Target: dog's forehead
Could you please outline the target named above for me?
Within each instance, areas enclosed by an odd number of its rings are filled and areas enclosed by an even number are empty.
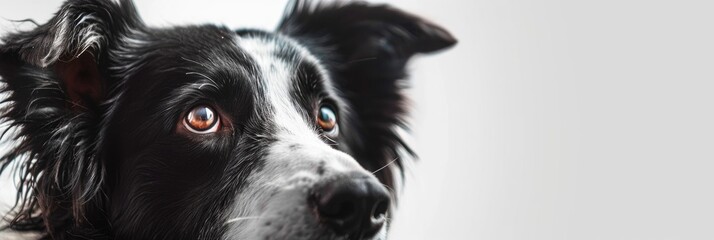
[[[184,58],[189,57],[193,57],[203,61],[220,60],[226,60],[230,55],[238,53],[233,43],[236,33],[226,28],[212,25],[204,25],[200,26],[182,26],[164,29],[152,29],[148,31],[138,33],[134,35],[130,35],[124,42],[139,42],[137,49],[140,51],[155,51],[160,56],[169,57],[179,57]],[[140,44],[145,42],[147,44],[143,46]],[[132,37],[138,39],[133,41]],[[144,37],[147,41],[143,41]]]
[[[317,58],[305,48],[291,39],[279,35],[254,32],[240,34],[236,39],[237,46],[249,56],[251,66],[255,69],[256,77],[260,81],[259,88],[263,95],[265,105],[273,110],[269,114],[278,130],[275,134],[280,135],[284,138],[292,138],[296,136],[301,136],[301,142],[310,142],[321,143],[311,127],[312,123],[304,116],[311,115],[303,110],[315,107],[322,97],[336,97],[335,89],[331,85],[328,74]],[[313,98],[304,98],[308,96],[313,96]]]
[[[347,109],[338,90],[334,87],[326,68],[310,50],[293,39],[279,34],[254,30],[233,30],[209,25],[182,27],[160,30],[146,37],[147,41],[132,41],[145,45],[136,47],[130,55],[139,56],[133,62],[122,64],[128,66],[137,66],[137,70],[133,71],[128,89],[132,93],[125,96],[152,96],[156,103],[155,109],[174,109],[179,110],[200,103],[215,104],[238,119],[272,125],[276,129],[289,129],[292,134],[314,135],[312,127],[315,123],[311,119],[319,104],[325,99],[329,99],[329,103],[340,109]]]
[[[245,53],[249,59],[248,63],[259,72],[268,75],[261,76],[264,81],[274,81],[279,78],[281,79],[304,80],[320,80],[326,84],[330,84],[329,79],[329,75],[320,60],[307,48],[303,45],[288,37],[279,34],[257,31],[237,31],[238,35],[235,40],[236,44],[241,52]],[[302,78],[312,78],[310,79],[300,79]],[[299,76],[294,75],[304,74]]]
[[[307,63],[316,65],[320,65],[317,59],[307,48],[288,37],[278,34],[252,30],[246,30],[244,31],[237,31],[237,35],[236,42],[238,47],[243,51],[250,54],[254,57],[264,58],[262,59],[255,59],[258,60],[276,60],[295,64],[300,63]]]
[[[258,97],[269,93],[268,88],[272,86],[287,86],[286,90],[309,91],[304,93],[316,93],[325,92],[331,96],[336,90],[332,85],[328,72],[318,58],[307,48],[291,38],[276,33],[254,30],[235,30],[213,25],[185,26],[161,29],[152,29],[131,34],[120,40],[119,47],[113,52],[113,75],[130,79],[130,88],[140,92],[159,94],[171,91],[164,83],[187,86],[192,84],[200,87],[207,80],[225,89],[246,88],[249,94]]]
[[[148,52],[153,53],[157,61],[164,67],[170,69],[184,68],[190,70],[209,70],[213,71],[217,69],[236,72],[244,78],[266,82],[275,80],[278,74],[285,74],[281,77],[297,80],[292,76],[301,72],[309,72],[311,79],[303,79],[323,82],[329,85],[329,74],[319,59],[307,48],[291,38],[275,33],[256,30],[232,30],[211,25],[195,26],[179,27],[157,31],[148,37],[149,41],[136,40],[129,37],[123,42],[147,42],[147,45],[135,48],[136,53],[130,54],[142,58]]]

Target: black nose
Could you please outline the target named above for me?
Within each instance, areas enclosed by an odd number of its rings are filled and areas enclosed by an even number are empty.
[[[372,178],[360,177],[345,177],[333,180],[316,189],[315,194],[315,202],[320,219],[339,235],[348,235],[350,239],[359,239],[374,236],[385,224],[387,212],[390,206],[390,198],[386,188],[381,185],[378,181]]]

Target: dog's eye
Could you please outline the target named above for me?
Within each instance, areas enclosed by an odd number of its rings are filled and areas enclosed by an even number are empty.
[[[331,133],[335,133],[337,128],[337,118],[335,112],[331,106],[327,105],[322,105],[319,109],[317,118],[317,122],[320,127],[326,132]]]
[[[189,131],[196,133],[203,134],[216,132],[218,130],[220,123],[218,116],[216,116],[215,112],[212,108],[205,106],[197,106],[190,110],[186,115],[184,120],[184,124]]]

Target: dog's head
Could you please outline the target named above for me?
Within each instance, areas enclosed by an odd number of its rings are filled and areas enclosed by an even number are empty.
[[[456,42],[444,29],[412,15],[384,5],[376,6],[360,2],[313,3],[293,1],[276,31],[234,30],[212,25],[154,28],[144,25],[130,1],[71,0],[47,23],[30,30],[6,35],[0,49],[0,72],[6,93],[4,117],[11,124],[7,136],[14,137],[14,147],[1,161],[3,168],[15,165],[22,179],[12,229],[40,230],[57,239],[80,237],[95,239],[384,239],[393,198],[394,178],[399,175],[402,149],[410,152],[395,130],[402,125],[406,109],[402,92],[406,63],[414,54],[431,52],[451,46]]]

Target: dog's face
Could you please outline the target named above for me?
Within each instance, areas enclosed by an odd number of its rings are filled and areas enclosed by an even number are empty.
[[[394,201],[394,176],[400,174],[400,149],[410,152],[396,132],[406,111],[401,90],[405,64],[415,54],[435,51],[453,45],[455,41],[446,31],[419,18],[385,6],[373,6],[360,2],[317,4],[295,1],[289,8],[277,31],[235,30],[209,25],[157,29],[143,25],[129,1],[68,1],[51,21],[31,31],[8,34],[0,48],[0,73],[9,95],[5,117],[16,128],[17,146],[2,160],[3,166],[18,161],[25,184],[18,191],[23,192],[13,226],[41,229],[54,238],[182,239],[385,239],[389,215]]]
[[[349,127],[352,112],[320,60],[297,42],[279,35],[254,31],[236,31],[210,26],[173,29],[137,36],[139,44],[117,55],[140,57],[122,65],[130,65],[144,61],[143,66],[136,67],[124,83],[122,103],[118,104],[109,123],[107,144],[114,147],[107,150],[112,159],[116,182],[110,197],[111,214],[118,236],[129,238],[142,231],[141,236],[163,236],[177,232],[182,236],[194,235],[222,236],[228,239],[261,239],[272,237],[280,239],[295,236],[306,240],[338,235],[329,230],[363,239],[384,232],[386,212],[390,204],[388,191],[371,172],[360,166],[341,133]],[[181,226],[178,231],[164,226]]]

